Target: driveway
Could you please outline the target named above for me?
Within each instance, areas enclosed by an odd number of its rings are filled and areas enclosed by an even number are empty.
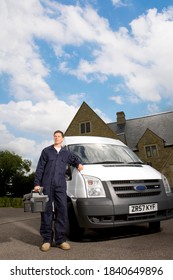
[[[148,225],[118,228],[111,230],[105,230],[98,232],[88,231],[82,240],[78,242],[74,242],[70,241],[71,246],[71,250],[65,251],[55,247],[53,247],[47,253],[40,251],[39,247],[42,241],[39,233],[40,221],[40,214],[36,213],[24,212],[23,209],[11,208],[0,208],[0,260],[71,260],[134,260],[147,260],[151,259],[156,260],[173,260],[173,220],[168,220],[161,223],[161,232],[150,234],[148,230]]]

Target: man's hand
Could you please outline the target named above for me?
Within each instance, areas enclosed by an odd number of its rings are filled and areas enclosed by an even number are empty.
[[[84,166],[81,164],[79,164],[78,167],[78,171],[80,171],[84,169]]]
[[[40,186],[35,186],[34,189],[35,192],[39,192],[40,190]]]

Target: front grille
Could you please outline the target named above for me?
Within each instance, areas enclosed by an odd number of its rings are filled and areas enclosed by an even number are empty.
[[[125,198],[136,197],[140,197],[153,196],[158,195],[162,192],[157,191],[159,192],[142,192],[128,193],[124,193],[118,194],[116,195],[120,198]]]
[[[111,181],[111,184],[115,185],[114,184],[118,185],[127,184],[135,184],[133,183],[138,184],[159,184],[160,182],[159,180],[156,179],[152,180],[117,180]]]
[[[142,197],[151,196],[155,196],[160,195],[161,191],[161,188],[160,181],[158,180],[120,180],[118,181],[111,181],[111,183],[116,195],[120,198]],[[136,190],[136,186],[140,186],[140,185],[144,186],[145,189],[143,190]]]

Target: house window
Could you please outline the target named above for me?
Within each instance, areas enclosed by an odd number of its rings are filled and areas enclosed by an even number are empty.
[[[81,123],[80,126],[80,132],[81,134],[90,133],[91,131],[91,123],[89,122],[84,122],[86,123]]]
[[[151,146],[146,146],[145,149],[147,158],[152,157],[157,157],[158,155],[157,149],[156,145],[149,145]]]

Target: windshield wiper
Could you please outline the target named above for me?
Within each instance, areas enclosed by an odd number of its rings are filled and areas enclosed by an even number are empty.
[[[135,161],[133,162],[128,162],[128,164],[145,164],[141,161]]]
[[[118,161],[101,161],[99,162],[94,162],[90,164],[124,164],[124,162]]]

